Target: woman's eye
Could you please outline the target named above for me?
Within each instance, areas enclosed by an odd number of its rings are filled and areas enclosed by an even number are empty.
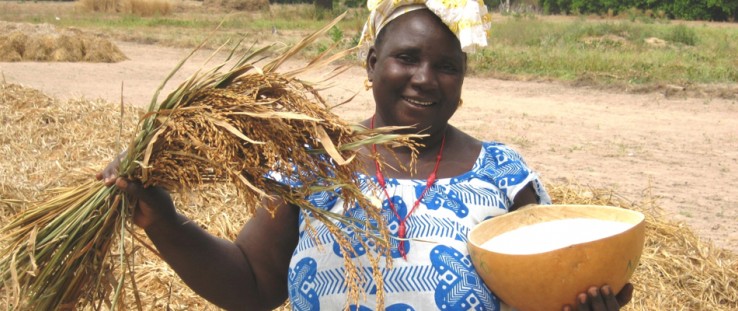
[[[445,71],[443,72],[455,73],[459,71],[457,67],[458,66],[456,66],[452,64],[444,64],[440,66],[440,70]]]
[[[409,55],[405,54],[401,54],[397,56],[398,59],[404,62],[410,63],[415,62],[415,58]]]

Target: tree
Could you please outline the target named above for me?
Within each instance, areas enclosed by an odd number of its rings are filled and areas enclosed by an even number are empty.
[[[333,1],[331,0],[315,0],[315,5],[316,9],[321,10],[333,10]]]

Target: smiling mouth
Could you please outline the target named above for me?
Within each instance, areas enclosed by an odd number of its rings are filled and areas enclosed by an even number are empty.
[[[434,104],[434,102],[430,101],[420,101],[412,99],[405,97],[403,97],[404,100],[414,105],[423,106],[430,106]]]

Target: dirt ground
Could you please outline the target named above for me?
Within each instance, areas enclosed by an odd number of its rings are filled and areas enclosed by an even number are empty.
[[[738,126],[738,101],[706,98],[681,98],[660,93],[638,94],[598,90],[550,83],[507,81],[470,77],[464,84],[463,105],[451,122],[483,140],[497,140],[511,145],[521,152],[532,166],[550,183],[570,183],[600,188],[610,188],[627,199],[636,201],[651,197],[664,209],[666,217],[687,223],[701,236],[712,241],[718,246],[738,252]],[[127,104],[147,106],[155,90],[168,73],[189,51],[134,43],[116,42],[129,60],[113,64],[73,63],[0,63],[0,77],[9,83],[15,83],[34,88],[61,99],[72,98],[103,99],[116,104],[122,100]],[[370,115],[373,107],[370,92],[363,90],[364,70],[356,66],[334,81],[334,86],[323,93],[331,102],[338,102],[358,92],[358,97],[338,110],[348,121],[357,121]],[[203,64],[206,54],[197,54],[172,81],[179,83]]]

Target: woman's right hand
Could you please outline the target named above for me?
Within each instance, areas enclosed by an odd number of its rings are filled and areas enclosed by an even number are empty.
[[[157,186],[145,187],[139,182],[135,182],[118,176],[115,185],[126,194],[129,201],[134,207],[133,220],[136,225],[146,230],[154,225],[162,223],[174,223],[177,217],[176,209],[169,193],[162,188]]]
[[[161,187],[144,187],[141,183],[132,181],[118,176],[118,167],[122,159],[127,155],[125,151],[119,155],[100,172],[96,173],[96,179],[102,181],[106,186],[110,186],[114,185],[126,194],[128,201],[135,207],[133,217],[134,223],[141,228],[146,229],[157,223],[164,221],[173,222],[176,218],[176,209],[169,193]]]

